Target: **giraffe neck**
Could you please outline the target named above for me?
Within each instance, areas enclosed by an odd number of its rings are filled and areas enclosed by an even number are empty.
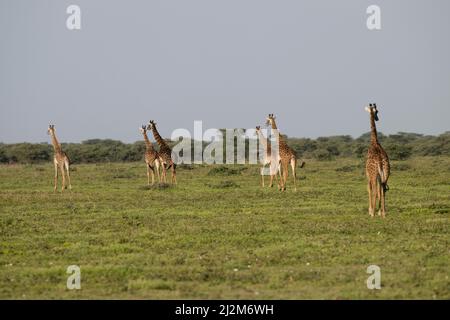
[[[152,151],[154,150],[153,145],[149,139],[147,133],[145,133],[147,132],[143,133],[143,135],[146,146],[147,151]]]
[[[272,130],[272,134],[275,134],[275,137],[278,144],[279,147],[281,142],[282,144],[283,140],[275,122],[275,120],[272,120],[271,123]]]
[[[374,115],[371,114],[370,116],[371,132],[371,142],[372,144],[376,144],[378,143],[378,139],[376,126],[375,122]]]
[[[166,147],[167,145],[166,143],[159,134],[157,130],[155,125],[153,125],[151,126],[153,135],[156,141],[160,147]]]
[[[277,127],[276,123],[274,119],[272,119],[271,124],[272,129],[277,129]]]
[[[271,147],[272,146],[268,145],[267,138],[263,135],[261,131],[257,131],[260,143],[263,145],[265,153],[267,154],[271,152]]]
[[[58,154],[62,152],[61,146],[58,141],[55,134],[53,132],[51,135],[52,143],[55,153],[59,153]]]

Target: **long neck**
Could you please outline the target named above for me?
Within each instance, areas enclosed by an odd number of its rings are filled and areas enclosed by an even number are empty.
[[[277,142],[278,142],[278,145],[283,142],[283,138],[282,140],[281,135],[277,127],[276,123],[274,119],[272,119],[271,124],[272,130],[272,134],[274,134]]]
[[[56,153],[60,153],[61,151],[61,147],[56,137],[55,133],[52,133],[51,135],[52,143],[54,150]]]
[[[146,146],[146,148],[148,151],[152,151],[154,150],[153,145],[150,141],[146,132],[144,132],[143,135]]]
[[[265,150],[267,150],[267,138],[265,137],[264,136],[260,130],[257,131],[260,142],[264,147]]]
[[[277,129],[277,127],[276,123],[274,119],[273,119],[269,122],[271,122],[271,125],[272,129]]]
[[[268,145],[267,139],[262,133],[259,129],[258,131],[257,131],[260,143],[263,145],[264,150],[266,154],[271,152],[271,145]]]
[[[167,145],[158,132],[155,125],[152,125],[152,132],[154,137],[156,141],[160,147],[164,146],[168,146]]]
[[[371,143],[378,143],[378,139],[376,126],[374,116],[373,114],[370,115],[371,133]]]

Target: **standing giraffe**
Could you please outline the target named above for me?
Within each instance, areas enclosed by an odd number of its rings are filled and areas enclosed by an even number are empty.
[[[261,173],[262,187],[266,186],[265,185],[264,178],[264,170],[266,165],[269,165],[270,177],[270,182],[269,187],[273,187],[273,179],[279,172],[281,181],[280,161],[279,154],[274,152],[272,153],[271,143],[268,143],[267,138],[263,135],[261,131],[260,126],[256,126],[256,131],[259,138],[260,143],[263,145],[264,151],[263,165],[261,169]]]
[[[287,182],[289,163],[291,166],[294,184],[294,190],[296,190],[296,176],[297,156],[294,150],[290,148],[281,136],[280,132],[279,132],[275,121],[275,117],[273,114],[269,114],[266,120],[267,125],[271,125],[273,132],[275,135],[279,150],[279,157],[280,157],[282,173],[281,186],[280,190],[286,190],[286,180]],[[300,168],[304,167],[305,162],[302,162]]]
[[[152,183],[151,183],[153,186],[155,179],[155,168],[157,173],[158,179],[158,181],[161,182],[160,172],[159,170],[160,166],[160,162],[158,152],[154,149],[153,145],[149,139],[147,133],[148,128],[149,130],[149,126],[142,125],[143,126],[139,129],[143,136],[146,146],[145,159],[147,170],[148,185],[150,185],[150,172],[151,170]]]
[[[149,124],[149,128],[151,128],[154,137],[159,146],[159,157],[163,172],[162,175],[164,182],[167,182],[167,171],[170,167],[172,173],[171,177],[172,183],[177,184],[176,177],[176,165],[172,159],[172,150],[163,139],[156,128],[156,122],[150,119]]]
[[[366,174],[368,181],[369,207],[369,214],[372,218],[374,216],[377,197],[379,201],[379,215],[384,218],[386,213],[385,202],[385,194],[388,189],[387,183],[390,173],[390,165],[388,157],[378,140],[377,131],[375,121],[379,121],[377,107],[374,102],[364,109],[370,114],[371,134],[370,146],[369,146],[366,163]]]
[[[69,169],[70,161],[68,157],[64,151],[63,153],[61,146],[56,137],[55,132],[55,126],[50,124],[47,131],[51,137],[54,150],[54,167],[55,171],[54,176],[54,191],[56,192],[57,187],[58,173],[58,167],[62,177],[62,187],[61,192],[66,188],[66,184],[65,175],[67,174],[69,184],[69,188],[71,191],[71,185]]]

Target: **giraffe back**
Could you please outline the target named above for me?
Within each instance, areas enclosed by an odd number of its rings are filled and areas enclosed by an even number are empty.
[[[369,179],[375,179],[380,174],[383,183],[387,183],[390,173],[390,164],[389,159],[385,151],[379,143],[371,143],[370,147],[369,147],[367,156],[366,165],[366,174]]]
[[[280,136],[279,143],[279,150],[280,158],[283,160],[290,160],[293,158],[297,158],[296,152],[290,147],[288,145]]]

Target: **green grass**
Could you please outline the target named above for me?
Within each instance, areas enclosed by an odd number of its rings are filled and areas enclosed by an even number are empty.
[[[387,197],[387,219],[369,218],[365,178],[361,161],[348,159],[326,162],[309,161],[304,169],[299,169],[299,189],[294,193],[290,179],[286,193],[260,186],[259,166],[233,166],[229,168],[205,166],[187,167],[178,171],[178,186],[163,186],[147,187],[144,163],[121,164],[75,165],[72,174],[73,191],[53,194],[53,168],[51,164],[31,166],[0,166],[0,298],[15,299],[79,299],[90,298],[175,299],[182,298],[311,299],[390,299],[403,298],[450,299],[449,263],[450,157],[433,157],[394,162]],[[366,268],[373,263],[381,267],[382,290],[368,290],[366,286]],[[68,265],[80,265],[82,290],[66,290],[67,270]]]

